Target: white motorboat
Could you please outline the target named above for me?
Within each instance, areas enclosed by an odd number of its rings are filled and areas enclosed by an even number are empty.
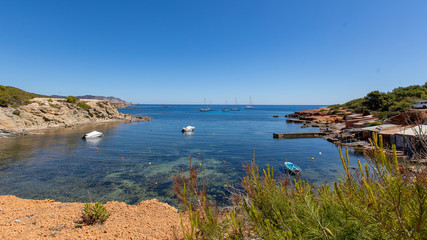
[[[185,133],[190,132],[194,132],[195,128],[194,126],[189,126],[182,128],[182,132]]]
[[[88,139],[100,137],[104,134],[102,132],[94,131],[91,132],[86,134],[81,138],[84,139]]]

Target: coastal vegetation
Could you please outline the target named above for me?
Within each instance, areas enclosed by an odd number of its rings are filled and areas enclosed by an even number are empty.
[[[101,224],[105,222],[111,214],[111,213],[107,211],[106,207],[102,204],[98,202],[94,204],[90,203],[86,203],[83,210],[82,218],[82,222],[88,225],[92,225],[96,223],[100,223]]]
[[[390,92],[373,91],[367,94],[365,97],[352,100],[346,103],[342,104],[331,105],[330,108],[336,111],[340,109],[350,109],[356,113],[373,114],[378,117],[383,119],[389,117],[396,115],[410,108],[415,103],[421,100],[427,99],[427,82],[423,85],[414,85],[406,87],[399,87],[394,89]]]
[[[66,102],[71,103],[77,103],[78,102],[78,98],[73,96],[69,96],[66,98]]]
[[[80,101],[77,103],[77,107],[78,106],[83,109],[86,110],[87,110],[91,109],[91,105],[90,107],[86,102],[82,101]]]
[[[372,149],[365,152],[367,162],[363,166],[359,160],[357,167],[350,166],[347,149],[344,154],[340,150],[340,158],[344,171],[340,180],[330,185],[323,185],[316,189],[309,182],[297,178],[292,182],[289,176],[274,177],[274,168],[268,167],[262,171],[256,166],[254,154],[250,164],[246,166],[246,176],[243,180],[241,188],[231,191],[232,207],[220,210],[216,206],[215,202],[210,201],[205,184],[199,185],[197,168],[191,165],[191,157],[189,175],[182,173],[175,177],[174,189],[188,214],[190,227],[182,227],[186,239],[427,239],[427,181],[425,171],[410,172],[398,165],[396,150],[393,146],[392,155],[386,152],[382,144],[382,137],[374,135],[370,142]]]
[[[10,107],[8,106],[16,107],[30,103],[30,99],[37,97],[46,97],[46,96],[38,94],[30,93],[15,87],[7,86],[0,85],[0,107]]]
[[[38,97],[48,98],[49,96],[38,94],[28,92],[15,87],[10,86],[6,86],[0,85],[0,107],[13,107],[15,108],[24,105],[30,104],[31,103],[30,99]],[[90,95],[80,96],[79,97],[71,96],[66,97],[62,96],[57,96],[55,95],[51,97],[61,98],[65,98],[65,102],[77,104],[80,107],[86,110],[90,109],[91,107],[85,103],[80,101],[80,99],[98,99],[105,104],[109,104],[108,100],[112,101],[119,104],[131,104],[119,98],[112,97],[94,96]],[[50,98],[47,102],[51,103],[54,101]],[[55,106],[50,105],[54,108]]]
[[[74,96],[69,96],[66,98],[66,102],[76,104],[81,108],[85,110],[87,110],[91,109],[91,105],[90,107],[86,102],[82,101],[76,97]]]

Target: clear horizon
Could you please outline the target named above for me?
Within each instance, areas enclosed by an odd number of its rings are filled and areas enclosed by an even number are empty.
[[[0,9],[0,84],[17,87],[30,92],[48,95],[83,95],[114,96],[130,102],[142,104],[203,104],[205,99],[217,105],[234,104],[236,97],[238,105],[248,105],[250,95],[254,105],[331,105],[362,97],[374,90],[386,92],[400,86],[421,85],[427,82],[427,13],[427,2],[419,0],[406,2],[398,1],[317,1],[313,0],[297,1],[224,1],[123,1],[27,1],[2,1]]]

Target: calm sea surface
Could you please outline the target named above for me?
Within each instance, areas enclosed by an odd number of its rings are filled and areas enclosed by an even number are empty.
[[[172,191],[172,177],[178,173],[180,169],[188,169],[190,156],[197,167],[201,162],[200,175],[205,179],[211,196],[222,202],[226,196],[228,186],[238,186],[244,174],[243,164],[249,163],[255,150],[257,164],[264,168],[267,164],[275,168],[275,174],[284,173],[283,162],[287,160],[295,163],[303,169],[301,177],[318,186],[338,179],[342,170],[337,147],[322,138],[273,140],[273,132],[287,132],[318,131],[317,128],[301,128],[299,124],[287,124],[285,115],[301,110],[315,108],[319,106],[257,106],[253,109],[224,112],[220,111],[224,106],[212,106],[217,111],[207,112],[199,112],[200,105],[140,105],[132,108],[119,110],[124,113],[153,117],[151,122],[108,124],[67,129],[52,130],[41,135],[0,139],[0,195],[12,194],[22,198],[39,199],[49,198],[58,201],[102,201],[121,201],[131,204],[135,204],[143,200],[155,198],[176,205],[176,200]],[[104,131],[104,137],[91,141],[81,140],[82,135],[93,130]],[[350,151],[351,165],[357,166],[357,159],[365,160],[362,155]],[[196,127],[194,134],[190,135],[182,134],[180,130],[189,124]]]

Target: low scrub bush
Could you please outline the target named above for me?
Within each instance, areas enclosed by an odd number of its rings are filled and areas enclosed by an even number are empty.
[[[105,222],[111,214],[111,213],[107,211],[107,210],[103,204],[96,202],[95,204],[89,203],[85,204],[82,216],[82,223],[84,223],[88,225],[92,225],[96,223],[100,223],[101,224]]]
[[[331,109],[341,107],[346,109],[350,109],[357,113],[364,113],[364,111],[368,111],[373,113],[377,117],[381,119],[396,115],[409,109],[410,109],[413,104],[421,100],[427,99],[427,82],[423,85],[414,85],[406,87],[398,87],[389,92],[372,91],[362,98],[352,100],[344,104],[340,105],[331,105],[330,107]]]
[[[19,112],[21,111],[17,109],[13,111],[13,114],[19,116],[21,112]]]
[[[0,107],[9,107],[7,106],[17,107],[23,105],[29,104],[31,103],[30,99],[37,97],[47,97],[42,95],[27,92],[17,88],[8,86],[4,86],[0,85]]]
[[[57,104],[49,103],[49,104],[51,107],[59,109],[60,108]]]
[[[0,98],[0,107],[7,107],[10,101],[9,100],[4,98]]]
[[[68,96],[66,100],[66,102],[71,103],[77,103],[78,102],[78,98],[77,98],[73,96]]]
[[[185,239],[427,239],[427,184],[425,171],[412,173],[398,165],[396,151],[393,146],[393,154],[388,154],[384,149],[381,136],[373,135],[371,142],[372,149],[365,153],[368,162],[362,165],[359,160],[357,169],[349,166],[348,150],[343,155],[340,149],[340,158],[344,171],[340,180],[330,185],[323,185],[315,190],[308,182],[299,179],[292,181],[287,177],[274,177],[274,169],[268,166],[260,172],[255,163],[255,154],[250,164],[246,166],[246,176],[243,180],[241,192],[232,193],[233,207],[225,211],[221,211],[215,208],[215,203],[209,203],[206,199],[206,187],[197,185],[197,172],[191,165],[188,178],[183,173],[175,178],[175,190],[189,216],[190,227],[183,227]]]
[[[91,109],[91,105],[90,107],[86,102],[82,101],[81,101],[77,103],[77,107],[78,106],[83,109],[87,110]]]

